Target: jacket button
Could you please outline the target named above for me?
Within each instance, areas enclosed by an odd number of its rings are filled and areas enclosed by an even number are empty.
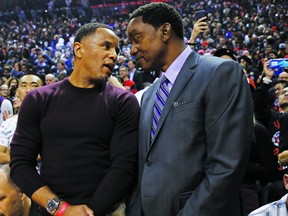
[[[150,166],[152,163],[152,161],[148,160],[146,160],[146,166]]]

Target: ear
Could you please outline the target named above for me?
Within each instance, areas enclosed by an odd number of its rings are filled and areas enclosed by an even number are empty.
[[[164,42],[167,42],[171,35],[171,31],[172,29],[170,23],[164,23],[161,28],[162,37]]]
[[[16,192],[16,193],[20,200],[21,198],[22,202],[27,196],[23,193],[17,185],[14,185]]]
[[[288,174],[284,174],[283,179],[284,185],[287,191],[288,189]]]
[[[77,58],[82,58],[83,52],[83,44],[82,44],[78,42],[74,42],[73,47],[74,52],[75,56],[79,57]]]

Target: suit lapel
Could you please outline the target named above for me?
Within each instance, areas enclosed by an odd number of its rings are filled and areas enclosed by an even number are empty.
[[[192,78],[195,72],[193,68],[197,65],[197,62],[199,57],[196,56],[194,52],[192,52],[188,57],[181,69],[177,77],[168,97],[165,105],[161,114],[155,134],[154,138],[151,143],[150,148],[151,149],[158,134],[169,112],[173,105],[173,102],[175,102],[181,92],[186,85],[188,81]],[[152,113],[154,104],[155,97],[154,98],[153,103],[148,105],[150,109],[152,106],[152,109],[148,111]],[[160,81],[157,85],[156,91],[154,88],[153,95],[151,96],[155,96],[156,92],[159,87],[160,83]],[[152,115],[151,116],[150,122],[152,125]],[[151,130],[151,126],[149,132],[150,131],[149,135],[150,137]]]

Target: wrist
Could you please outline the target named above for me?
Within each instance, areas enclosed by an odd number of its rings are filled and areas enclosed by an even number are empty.
[[[261,80],[263,80],[263,83],[268,84],[270,84],[272,81],[272,79],[268,77],[265,77]]]
[[[58,209],[57,210],[54,214],[54,216],[63,216],[68,206],[70,206],[70,204],[66,202],[62,202]]]

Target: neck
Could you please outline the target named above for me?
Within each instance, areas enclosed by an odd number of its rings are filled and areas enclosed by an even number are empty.
[[[164,71],[166,71],[169,67],[181,53],[185,50],[186,46],[185,47],[184,41],[180,40],[173,40],[175,41],[168,42],[167,47],[168,49],[165,56],[165,64],[162,68],[161,70]]]

